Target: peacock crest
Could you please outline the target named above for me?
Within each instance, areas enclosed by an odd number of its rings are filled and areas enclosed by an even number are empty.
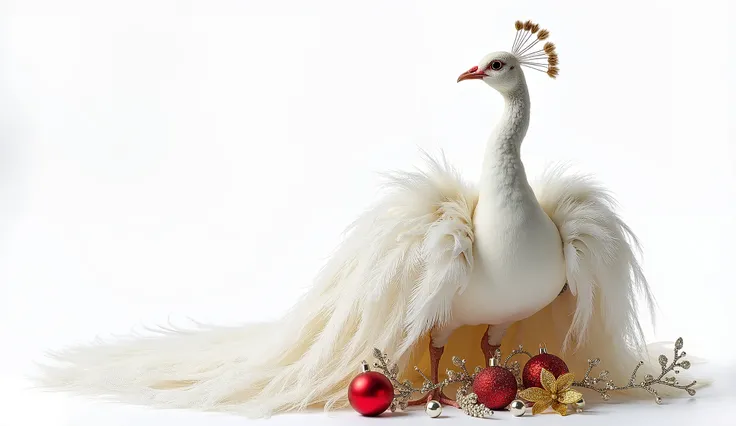
[[[559,73],[559,60],[553,43],[546,41],[541,49],[531,51],[533,47],[549,38],[549,31],[545,29],[540,29],[539,25],[529,20],[525,22],[519,21],[515,21],[515,27],[517,31],[514,41],[511,53],[515,55],[519,61],[520,65],[539,71],[544,72],[552,78],[556,78]]]

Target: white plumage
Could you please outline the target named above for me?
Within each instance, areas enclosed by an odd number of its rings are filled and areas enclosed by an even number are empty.
[[[386,195],[349,227],[346,238],[317,277],[311,290],[278,322],[237,327],[198,326],[192,329],[163,328],[148,336],[137,336],[54,352],[55,365],[44,365],[40,381],[44,387],[159,407],[233,411],[256,417],[314,406],[345,407],[347,385],[357,372],[360,361],[370,359],[373,347],[382,348],[404,368],[404,377],[415,379],[411,366],[425,368],[446,345],[452,354],[464,356],[471,366],[482,364],[495,346],[507,350],[522,344],[532,348],[545,341],[550,352],[562,354],[573,372],[583,373],[588,358],[601,357],[612,377],[624,383],[645,349],[638,317],[637,297],[643,297],[651,310],[652,298],[634,253],[637,239],[615,212],[612,197],[588,177],[567,174],[563,168],[552,168],[532,191],[518,152],[529,122],[530,101],[522,68],[526,59],[518,53],[497,52],[489,55],[460,79],[481,79],[504,95],[506,110],[487,146],[481,181],[477,187],[466,184],[446,162],[428,158],[426,171],[387,174]],[[436,375],[441,368],[435,361],[431,367]]]

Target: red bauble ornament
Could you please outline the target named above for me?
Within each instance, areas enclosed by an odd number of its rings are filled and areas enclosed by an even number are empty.
[[[540,380],[541,372],[543,368],[551,372],[556,378],[569,372],[568,366],[566,364],[562,359],[554,355],[547,353],[546,348],[542,347],[539,354],[531,358],[524,367],[522,373],[522,380],[525,388],[534,387],[543,388]]]
[[[365,363],[362,372],[351,381],[348,390],[348,399],[351,406],[359,413],[365,416],[378,416],[388,409],[394,397],[394,389],[392,384],[386,376],[378,372],[368,371]]]
[[[505,368],[495,365],[494,359],[491,359],[491,366],[480,371],[476,376],[473,382],[473,391],[477,396],[477,402],[483,404],[490,409],[495,410],[503,409],[511,403],[516,398],[517,392],[517,382],[515,376],[510,371]]]

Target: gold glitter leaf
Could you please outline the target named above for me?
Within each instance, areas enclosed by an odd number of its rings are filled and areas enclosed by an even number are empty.
[[[566,373],[557,378],[556,383],[557,388],[557,392],[560,393],[570,388],[570,387],[574,381],[574,373]]]
[[[535,402],[540,401],[547,399],[551,400],[550,393],[543,389],[535,387],[531,387],[523,390],[519,393],[519,397],[531,402]]]
[[[558,399],[560,403],[565,404],[572,404],[580,400],[584,396],[580,392],[570,389],[558,395]]]
[[[563,416],[567,416],[567,405],[561,403],[555,402],[552,404],[552,408],[557,412]]]
[[[551,398],[547,398],[549,399],[539,401],[534,403],[532,410],[532,415],[536,415],[543,412],[550,406],[552,402]]]
[[[542,385],[544,389],[553,394],[557,393],[557,387],[556,380],[553,374],[546,369],[542,368],[540,376],[540,380]]]
[[[518,394],[519,397],[535,403],[532,411],[534,415],[543,412],[547,407],[551,406],[557,412],[562,415],[567,415],[567,404],[571,404],[580,400],[583,395],[579,392],[570,388],[574,382],[574,375],[571,373],[562,374],[559,378],[555,379],[553,374],[547,370],[543,368],[540,375],[540,379],[545,389],[533,387],[525,389]]]

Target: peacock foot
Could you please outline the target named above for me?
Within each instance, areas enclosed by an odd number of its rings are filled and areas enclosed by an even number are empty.
[[[454,400],[448,397],[442,392],[437,389],[428,393],[418,400],[410,401],[408,403],[409,406],[417,406],[424,405],[428,402],[432,400],[436,400],[444,406],[451,406],[459,409],[458,403]]]
[[[459,405],[456,400],[452,399],[448,397],[442,392],[440,390],[437,400],[444,406],[449,406],[457,408],[459,408]]]

